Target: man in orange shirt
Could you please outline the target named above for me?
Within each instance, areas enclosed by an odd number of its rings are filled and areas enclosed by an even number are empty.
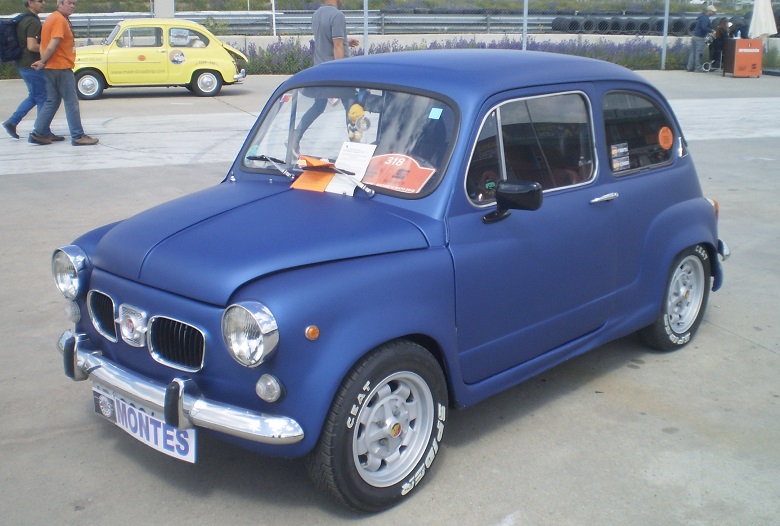
[[[35,69],[45,68],[47,99],[42,109],[38,113],[33,130],[28,137],[29,142],[42,145],[51,144],[52,140],[46,133],[62,101],[64,101],[67,122],[70,132],[72,145],[76,146],[97,144],[98,140],[85,134],[82,127],[74,73],[72,69],[75,64],[75,40],[68,18],[75,11],[76,0],[57,0],[57,9],[47,17],[42,27],[40,44],[41,59],[30,66]]]

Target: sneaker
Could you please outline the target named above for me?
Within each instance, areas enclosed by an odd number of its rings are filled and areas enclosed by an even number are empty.
[[[90,145],[95,145],[100,141],[96,138],[92,138],[85,134],[85,135],[71,140],[73,146]]]
[[[50,139],[53,142],[57,142],[64,141],[64,136],[56,135],[52,133],[49,133],[46,137]]]
[[[5,121],[2,125],[10,136],[16,139],[20,138],[16,130],[16,126],[9,122],[10,121]]]
[[[35,144],[43,145],[47,145],[51,144],[52,140],[48,137],[39,135],[34,132],[31,132],[28,137],[28,142]]]

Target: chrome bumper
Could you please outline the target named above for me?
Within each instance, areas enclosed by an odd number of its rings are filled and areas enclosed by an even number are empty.
[[[98,353],[80,349],[78,344],[87,338],[68,329],[59,340],[58,347],[62,355],[66,375],[76,381],[91,380],[104,387],[131,398],[147,408],[164,415],[165,423],[177,428],[201,427],[258,443],[285,445],[300,442],[304,436],[303,430],[297,422],[290,418],[256,412],[203,398],[192,379],[176,378],[167,386],[123,369]]]
[[[234,81],[239,81],[245,78],[247,74],[246,71],[246,69],[242,69],[240,72],[234,75]]]

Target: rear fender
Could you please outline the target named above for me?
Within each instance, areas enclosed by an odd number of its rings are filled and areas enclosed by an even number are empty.
[[[687,248],[700,244],[706,249],[714,279],[712,288],[716,291],[722,281],[722,269],[718,260],[718,251],[717,220],[712,206],[704,197],[683,202],[671,207],[657,217],[650,228],[645,246],[642,269],[637,283],[636,292],[644,297],[640,304],[651,303],[660,307],[665,291],[669,268],[676,256]]]

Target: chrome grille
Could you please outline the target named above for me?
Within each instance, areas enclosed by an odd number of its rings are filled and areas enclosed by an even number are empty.
[[[150,351],[154,359],[161,363],[183,370],[196,373],[202,367],[205,347],[205,337],[201,331],[192,326],[170,318],[159,316],[151,318],[149,325],[149,340]]]
[[[117,336],[115,320],[115,309],[113,300],[108,295],[96,290],[89,291],[87,304],[90,318],[95,329],[102,335],[113,342],[117,342]]]

